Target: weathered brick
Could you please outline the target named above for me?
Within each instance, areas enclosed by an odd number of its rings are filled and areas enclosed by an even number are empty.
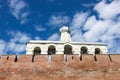
[[[48,62],[48,55],[36,55],[34,59],[34,62],[30,61],[32,60],[32,55],[20,55],[17,62],[14,62],[15,58],[15,55],[10,55],[8,60],[7,57],[9,55],[3,56],[1,57],[0,62],[0,80],[119,80],[120,78],[120,55],[113,55],[107,56],[109,55],[103,55],[99,54],[95,56],[97,57],[96,58],[92,55],[82,55],[82,60],[80,60],[78,55],[67,55],[67,62],[64,61],[64,55],[52,55],[52,59],[51,62]]]

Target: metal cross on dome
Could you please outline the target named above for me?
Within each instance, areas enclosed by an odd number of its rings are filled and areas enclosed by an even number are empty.
[[[62,25],[65,25],[65,20],[63,18],[62,23]]]

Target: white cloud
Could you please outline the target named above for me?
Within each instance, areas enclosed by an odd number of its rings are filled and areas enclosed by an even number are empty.
[[[38,35],[37,37],[36,35],[35,40],[41,40],[41,39]]]
[[[46,31],[46,28],[41,26],[42,25],[35,25],[35,30],[38,31]]]
[[[91,16],[93,17],[89,17],[86,22],[83,28],[84,30],[88,30],[92,28],[94,25],[94,23],[95,25],[97,21],[95,16]]]
[[[13,51],[16,45],[15,42],[8,42],[8,46],[6,47],[6,51]]]
[[[59,34],[57,33],[55,33],[49,37],[48,40],[54,41],[59,40]]]
[[[99,17],[105,19],[114,18],[118,15],[120,14],[120,7],[119,9],[120,4],[120,0],[114,0],[110,3],[106,3],[106,2],[107,1],[103,0],[95,6],[94,10],[95,10],[99,13]]]
[[[98,42],[102,42],[106,44],[107,44],[109,51],[109,53],[119,53],[120,51],[120,30],[119,32],[120,28],[120,15],[119,17],[120,11],[119,7],[120,3],[120,0],[114,0],[110,2],[112,3],[106,3],[105,0],[100,1],[102,2],[97,3],[95,7],[94,6],[94,10],[95,10],[100,14],[96,16],[96,15],[92,14],[94,15],[88,17],[89,13],[84,12],[84,13],[79,12],[75,14],[71,23],[73,24],[70,25],[72,36],[72,41],[81,41]],[[96,19],[97,16],[100,17]]]
[[[120,26],[120,22],[116,22],[118,23],[114,22],[109,28],[104,35],[100,36],[100,38],[102,41],[103,42],[107,43],[108,47],[110,50],[110,51],[114,52],[119,53],[118,51],[120,50],[120,45],[119,47],[120,39],[120,30],[119,32]],[[119,39],[118,40],[118,41],[115,40]]]
[[[88,8],[95,5],[95,3],[90,3],[88,4],[81,4],[85,7],[89,7]]]
[[[119,47],[120,41],[120,30],[119,32],[120,28],[120,21],[119,16],[120,18],[119,14],[120,16],[120,11],[119,7],[120,3],[120,0],[114,0],[110,2],[112,3],[106,3],[106,1],[104,0],[102,1],[97,4],[96,5],[94,9],[95,10],[99,13],[99,17],[104,19],[105,21],[110,20],[111,20],[111,23],[108,23],[109,27],[107,29],[103,28],[104,32],[105,30],[104,34],[103,32],[99,32],[102,33],[101,35],[97,36],[98,38],[99,39],[103,42],[107,44],[108,48],[110,53],[119,53],[120,51],[120,45]],[[103,22],[103,25],[105,25],[105,22]],[[106,27],[108,26],[103,26]]]
[[[8,0],[8,5],[10,9],[10,13],[17,19],[21,21],[20,24],[24,24],[27,23],[27,18],[29,14],[29,13],[28,9],[27,11],[28,5],[25,1],[21,0]]]
[[[86,13],[80,12],[79,12],[75,14],[72,21],[71,28],[74,29],[78,29],[82,27],[83,27],[83,26],[88,15],[87,11]]]
[[[13,32],[9,32],[8,35],[12,37],[11,38],[9,42],[7,42],[6,51],[7,52],[20,53],[24,51],[25,51],[26,47],[25,48],[26,44],[25,43],[29,41],[31,38],[29,35],[18,31],[17,32],[11,31]]]
[[[84,41],[83,36],[82,29],[88,16],[88,12],[84,13],[83,12],[79,12],[75,14],[73,18],[70,26],[71,30],[72,37],[72,41]]]
[[[109,49],[110,49],[110,53],[115,54],[115,53],[120,54],[120,44],[119,46],[120,42],[120,38],[119,40],[110,40],[112,41],[108,43]]]
[[[6,54],[5,51],[6,46],[6,42],[4,40],[0,40],[0,55]]]
[[[116,38],[120,38],[120,30],[119,32],[120,26],[120,22],[116,22],[118,23],[115,23],[109,27],[109,28],[103,36],[101,37],[103,41],[112,40]]]
[[[9,51],[14,53],[11,54],[16,53],[14,54],[20,53],[24,51],[25,51],[26,47],[26,46],[27,45],[18,43],[12,42],[8,42],[8,46],[6,48],[6,52],[10,52]]]
[[[84,35],[85,41],[99,41],[99,36],[103,35],[105,32],[109,27],[111,23],[111,21],[107,21],[109,20],[105,21],[100,20],[96,22],[97,23],[92,26],[94,27],[91,27],[89,31],[85,32]]]
[[[110,2],[112,3],[107,3],[105,2],[107,1],[103,0],[102,1],[96,4],[94,8],[94,10],[98,12],[98,17],[100,17],[96,19],[97,16],[93,14],[91,17],[89,14],[89,12],[78,12],[74,15],[70,26],[71,30],[72,37],[72,41],[86,41],[99,42],[99,41],[107,44],[110,51],[109,52],[119,53],[120,51],[120,30],[120,16],[118,16],[120,13],[119,4],[120,6],[120,0],[114,0]],[[25,43],[31,39],[30,36],[24,33],[20,32],[11,32],[9,33],[12,37],[8,43],[7,41],[7,46],[6,51],[13,51],[14,53],[18,53],[24,51],[25,49]],[[22,11],[28,4],[23,1],[24,0],[9,0],[9,6],[13,15],[19,20],[21,20],[21,23],[23,23],[25,22],[28,15],[28,13]],[[70,18],[67,16],[60,16],[52,15],[49,20],[49,25],[58,27],[62,27],[58,25],[61,25],[64,20],[66,24],[67,23],[70,22]],[[50,40],[59,40],[59,35],[58,33],[54,33],[47,39]],[[5,51],[6,42],[1,40],[0,39],[0,44],[4,46],[0,48],[1,53]],[[38,31],[44,31],[45,29],[39,25],[38,25],[34,28]],[[36,36],[35,39],[41,39],[40,37]],[[102,19],[98,19],[100,18],[104,18]],[[116,21],[113,20],[115,19]],[[20,3],[18,2],[20,1]]]
[[[14,44],[11,43],[7,43],[11,45],[9,47],[8,45],[8,50],[13,52],[16,53],[20,53],[24,51],[25,51],[26,47],[25,46],[27,45],[23,44],[12,43]]]
[[[14,52],[19,53],[20,53],[26,50],[26,44],[16,44],[14,51]]]
[[[71,31],[72,37],[71,39],[73,39],[71,40],[76,42],[77,41],[84,41],[83,36],[81,30],[77,29],[75,29]]]
[[[64,23],[68,23],[70,20],[71,19],[67,16],[60,16],[52,15],[50,18],[48,23],[49,25],[59,27],[60,24],[61,25],[64,21]],[[60,27],[61,27],[62,26],[60,26]]]
[[[13,42],[25,43],[31,39],[29,35],[21,32],[19,31],[12,31],[7,34],[10,35],[12,37],[11,40]]]
[[[21,20],[20,24],[24,24],[28,22],[28,20],[26,19],[22,19],[24,20]]]

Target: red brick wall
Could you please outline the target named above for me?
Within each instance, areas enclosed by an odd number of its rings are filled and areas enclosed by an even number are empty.
[[[18,56],[18,58],[17,62],[13,62],[15,61],[15,55],[11,55],[1,56],[0,61],[0,80],[120,80],[120,55],[113,55],[107,56],[109,55],[103,55],[99,54],[98,56],[97,54],[95,59],[93,55],[82,55],[82,57],[83,58],[79,59],[78,55],[67,55],[67,62],[64,61],[64,56],[62,55],[52,55],[52,61],[50,62],[48,62],[48,56],[46,55],[36,55],[34,58],[34,62],[32,62],[32,55],[22,55]]]

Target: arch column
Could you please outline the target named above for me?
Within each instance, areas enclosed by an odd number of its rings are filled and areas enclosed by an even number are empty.
[[[26,50],[26,54],[30,55],[33,54],[33,50]]]
[[[62,45],[57,45],[56,48],[56,54],[64,54],[64,46]]]
[[[72,52],[73,50],[73,54],[79,54],[80,52],[79,46],[75,45],[73,45]]]

